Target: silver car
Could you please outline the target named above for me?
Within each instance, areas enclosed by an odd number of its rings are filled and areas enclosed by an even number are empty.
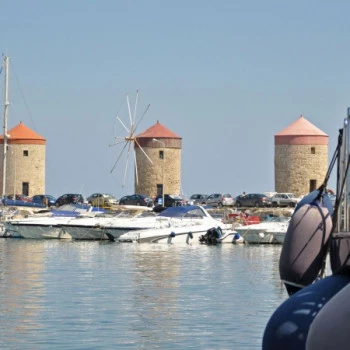
[[[188,199],[186,203],[190,205],[202,205],[206,203],[206,199],[208,198],[208,195],[204,194],[195,194],[191,195],[189,199]]]
[[[272,206],[275,207],[295,207],[299,200],[293,193],[277,193],[271,198]]]
[[[209,195],[207,199],[206,200],[206,205],[210,205],[211,206],[220,208],[224,206],[233,206],[235,201],[232,195],[227,193],[215,193],[210,195]]]

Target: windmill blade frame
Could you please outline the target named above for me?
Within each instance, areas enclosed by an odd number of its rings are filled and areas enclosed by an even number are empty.
[[[124,186],[126,178],[127,168],[128,170],[129,158],[130,154],[131,142],[129,142],[128,145],[128,151],[126,160],[126,164],[124,174],[123,186]]]
[[[145,156],[151,163],[152,165],[153,163],[153,162],[149,156],[148,156],[139,143],[135,137],[135,142],[138,146]]]
[[[128,148],[125,164],[124,175],[122,185],[124,187],[127,175],[131,145],[133,144],[134,147],[133,152],[134,153],[133,162],[135,170],[135,180],[138,185],[138,174],[136,154],[135,147],[138,147],[149,162],[153,164],[152,160],[143,149],[137,140],[136,135],[135,137],[136,130],[140,124],[150,107],[150,104],[148,104],[139,120],[136,123],[138,105],[139,101],[139,93],[137,89],[136,93],[135,104],[133,110],[130,105],[129,95],[126,96],[127,111],[130,123],[129,129],[117,114],[116,118],[123,128],[127,133],[127,136],[118,136],[114,137],[115,142],[109,146],[113,146],[120,145],[124,143],[124,145],[117,158],[117,159],[109,173],[113,173],[125,152],[126,148]]]
[[[135,170],[135,174],[136,182],[138,185],[138,168],[136,155],[135,148],[134,150],[134,154]]]
[[[127,143],[125,143],[125,144],[117,159],[114,164],[110,172],[112,173],[114,170],[116,166],[123,154],[123,153],[125,150],[127,146]]]

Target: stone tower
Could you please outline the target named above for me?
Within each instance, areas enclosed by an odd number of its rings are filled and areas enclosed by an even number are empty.
[[[181,160],[182,138],[171,131],[157,121],[157,123],[135,137],[138,143],[135,143],[135,149],[138,177],[138,183],[135,175],[135,193],[143,194],[153,196],[162,194],[163,186],[165,194],[180,194],[181,190]],[[139,143],[143,150],[149,157],[152,160],[153,164],[149,161],[138,145]]]
[[[280,192],[290,192],[294,193],[298,196],[304,195],[319,187],[323,182],[327,172],[328,166],[328,135],[306,120],[302,114],[298,119],[274,136],[275,140],[275,154],[274,158],[275,172],[275,191]]]
[[[20,122],[19,124],[7,132],[9,134],[7,150],[7,159],[5,187],[5,194],[23,194],[28,196],[32,196],[36,194],[45,194],[45,173],[46,139],[36,133]],[[0,193],[3,193],[2,189],[3,185],[2,178],[3,180],[4,135],[0,135],[0,164],[1,168],[0,177],[1,175]]]

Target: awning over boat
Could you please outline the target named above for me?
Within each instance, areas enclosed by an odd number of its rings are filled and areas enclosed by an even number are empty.
[[[204,212],[201,207],[197,206],[178,206],[174,207],[170,207],[161,212],[158,216],[167,217],[203,217],[207,215]]]

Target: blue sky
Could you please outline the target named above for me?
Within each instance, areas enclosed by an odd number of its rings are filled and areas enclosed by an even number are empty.
[[[113,173],[109,172],[122,148],[109,146],[115,137],[125,134],[115,115],[128,122],[125,100],[126,93],[133,100],[138,89],[140,115],[149,103],[150,107],[136,131],[141,132],[158,121],[183,138],[182,165],[182,191],[187,196],[196,193],[228,192],[235,196],[243,192],[274,191],[274,135],[302,115],[329,135],[329,161],[335,149],[338,134],[350,105],[350,23],[348,18],[350,3],[346,1],[260,1],[256,0],[182,1],[105,1],[66,1],[12,1],[2,0],[0,14],[0,49],[10,57],[10,106],[8,122],[10,128],[22,122],[47,139],[46,192],[57,196],[67,192],[80,192],[87,196],[94,192],[108,192],[120,197],[134,192],[134,175],[131,170],[123,187],[124,167],[123,162]],[[330,187],[335,187],[335,176],[331,177]],[[3,97],[3,82],[0,91]]]

